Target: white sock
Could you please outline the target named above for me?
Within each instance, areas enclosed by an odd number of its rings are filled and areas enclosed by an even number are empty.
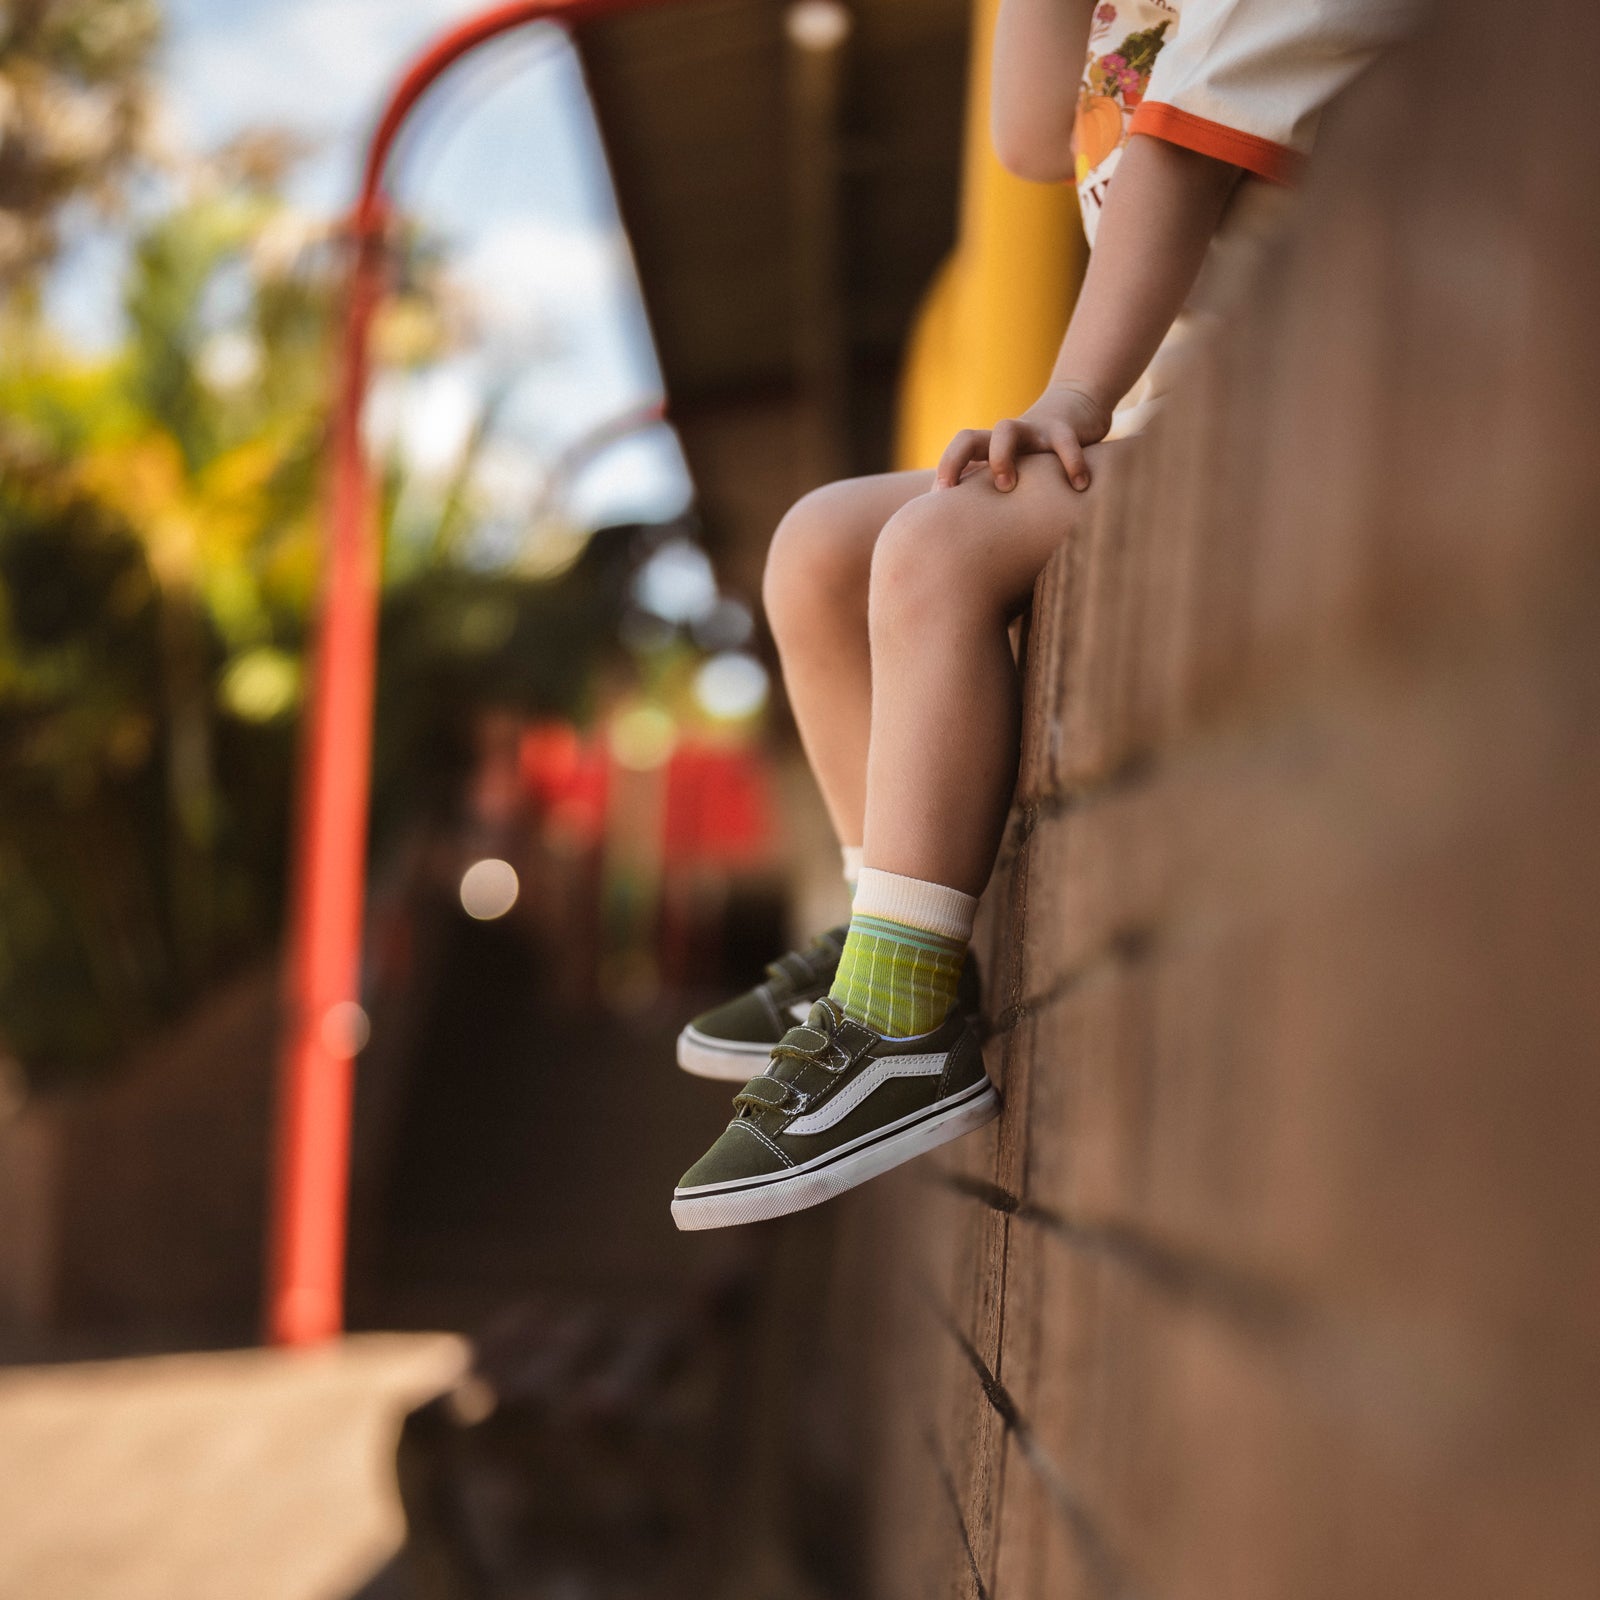
[[[969,942],[979,898],[946,886],[870,868],[861,869],[852,906],[853,914],[891,921],[956,940]]]
[[[862,871],[863,846],[857,845],[846,845],[841,847],[841,855],[844,881],[853,895]]]

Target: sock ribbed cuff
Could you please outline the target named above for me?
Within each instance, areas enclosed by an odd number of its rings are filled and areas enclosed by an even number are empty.
[[[965,943],[970,939],[979,898],[945,886],[863,866],[855,891],[853,909],[855,915],[884,919]]]
[[[846,845],[841,847],[841,856],[844,881],[853,893],[857,886],[863,867],[863,847],[859,845]]]

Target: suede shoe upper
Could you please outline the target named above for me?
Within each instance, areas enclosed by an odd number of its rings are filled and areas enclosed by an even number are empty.
[[[802,1164],[891,1125],[977,1084],[984,1076],[980,1045],[966,1017],[955,1007],[939,1027],[926,1034],[904,1039],[886,1039],[848,1017],[826,996],[814,1004],[805,1023],[789,1029],[775,1047],[765,1068],[734,1098],[735,1116],[708,1152],[682,1177],[680,1189],[771,1175]]]

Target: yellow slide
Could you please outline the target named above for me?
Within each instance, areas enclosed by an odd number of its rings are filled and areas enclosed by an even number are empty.
[[[895,450],[897,468],[932,467],[958,428],[987,425],[1032,403],[1047,379],[1081,277],[1086,254],[1073,186],[1030,184],[1007,173],[995,157],[989,137],[991,43],[998,0],[976,0],[958,241],[925,299],[912,334],[902,378]]]

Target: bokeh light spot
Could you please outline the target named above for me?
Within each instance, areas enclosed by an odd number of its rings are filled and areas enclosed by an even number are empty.
[[[791,41],[802,49],[821,52],[837,49],[851,33],[853,24],[851,13],[837,0],[797,0],[785,13],[785,27]]]
[[[235,658],[224,671],[219,686],[219,697],[227,710],[244,721],[263,723],[274,721],[289,712],[297,702],[300,690],[300,671],[298,663],[285,652],[269,647],[260,647],[246,652]]]
[[[620,766],[633,771],[650,771],[663,765],[671,756],[676,743],[677,728],[670,714],[657,706],[638,706],[623,712],[613,719],[610,730],[610,742],[613,757]]]
[[[726,651],[710,657],[700,668],[695,678],[694,691],[698,701],[707,714],[720,720],[739,720],[755,715],[767,702],[770,686],[768,672],[756,658],[744,652]]]
[[[349,1059],[360,1053],[369,1041],[371,1032],[370,1018],[362,1006],[352,1000],[332,1004],[323,1014],[320,1029],[322,1043],[329,1053],[340,1059]]]
[[[707,616],[717,604],[717,586],[714,572],[707,554],[687,538],[674,538],[661,545],[642,565],[634,579],[634,600],[644,609],[672,623],[691,623]]]
[[[517,873],[509,863],[497,858],[486,858],[474,862],[463,875],[459,890],[461,905],[468,915],[479,921],[493,920],[505,915],[516,903],[520,887]]]
[[[747,644],[754,630],[754,620],[749,609],[742,601],[729,597],[723,597],[718,600],[710,612],[693,625],[693,636],[697,644],[709,651],[732,650]]]

